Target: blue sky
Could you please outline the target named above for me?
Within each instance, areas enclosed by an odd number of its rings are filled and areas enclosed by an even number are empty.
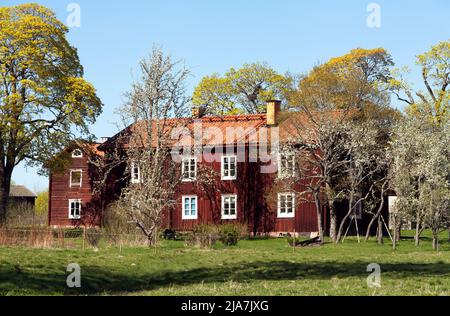
[[[304,73],[316,64],[346,53],[353,48],[360,47],[367,48],[384,47],[392,54],[397,66],[414,65],[416,55],[425,51],[433,44],[450,38],[450,0],[413,1],[409,0],[368,1],[362,0],[329,1],[321,0],[298,1],[290,0],[220,0],[73,0],[36,1],[54,10],[59,18],[65,22],[68,16],[67,7],[72,2],[79,4],[81,11],[81,27],[71,28],[68,39],[79,51],[80,58],[85,70],[85,77],[94,84],[104,104],[104,110],[92,130],[97,137],[110,136],[117,132],[115,110],[123,101],[123,95],[129,88],[139,60],[150,52],[153,44],[157,43],[167,52],[177,59],[183,59],[192,72],[188,85],[190,93],[204,75],[225,71],[231,67],[238,67],[246,62],[265,61],[280,72]],[[13,174],[14,181],[35,190],[45,189],[48,185],[47,178],[37,176],[36,170],[20,166]],[[379,4],[381,11],[381,28],[369,28],[366,22],[368,16],[367,5],[373,2]],[[3,0],[1,5],[13,5],[30,1]],[[409,79],[419,84],[419,74],[414,71]]]

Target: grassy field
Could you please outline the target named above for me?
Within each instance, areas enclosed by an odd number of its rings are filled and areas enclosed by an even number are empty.
[[[180,241],[166,241],[157,249],[133,248],[102,248],[98,250],[44,250],[4,247],[0,247],[0,295],[282,295],[450,295],[450,243],[444,242],[439,253],[432,250],[428,239],[417,249],[411,240],[402,240],[398,250],[392,251],[390,243],[380,246],[372,242],[358,244],[355,239],[349,239],[342,245],[327,244],[322,247],[289,249],[285,239],[242,240],[237,247],[226,248],[219,244],[209,250],[186,247]],[[82,286],[79,290],[66,288],[66,268],[69,263],[78,263],[81,267]],[[366,270],[369,263],[379,263],[381,271],[381,288],[368,288],[366,280],[369,274]]]

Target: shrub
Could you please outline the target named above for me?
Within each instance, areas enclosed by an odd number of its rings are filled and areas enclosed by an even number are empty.
[[[222,243],[226,246],[234,246],[238,244],[238,240],[246,235],[247,231],[247,230],[246,226],[239,224],[225,224],[220,226],[219,231],[220,239]]]
[[[187,237],[186,242],[189,245],[193,245],[197,246],[201,248],[210,248],[216,243],[219,238],[217,226],[211,225],[202,224],[195,227],[191,234]]]

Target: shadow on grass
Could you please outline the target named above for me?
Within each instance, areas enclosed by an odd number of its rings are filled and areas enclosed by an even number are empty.
[[[7,294],[8,292],[29,294],[30,293],[46,294],[87,295],[122,293],[153,290],[174,285],[188,285],[204,283],[221,283],[230,281],[247,282],[262,280],[327,280],[333,278],[361,277],[363,281],[367,276],[366,267],[369,262],[356,261],[352,263],[333,261],[325,262],[294,263],[287,261],[274,261],[270,262],[256,262],[204,268],[198,268],[182,271],[165,271],[150,273],[141,272],[117,273],[97,267],[82,267],[82,289],[73,290],[66,287],[66,275],[57,273],[52,275],[39,273],[26,273],[14,267],[3,266],[0,270],[0,294]],[[445,263],[416,264],[412,263],[398,263],[394,264],[387,263],[381,264],[382,272],[388,274],[389,278],[400,279],[423,277],[447,277],[450,273],[450,265]]]

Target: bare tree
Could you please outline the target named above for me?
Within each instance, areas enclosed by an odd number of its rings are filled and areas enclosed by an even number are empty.
[[[150,57],[140,62],[141,77],[133,84],[130,92],[126,94],[128,102],[118,111],[122,115],[123,122],[130,125],[109,142],[115,145],[109,147],[109,155],[106,159],[107,170],[100,181],[106,183],[112,170],[122,165],[124,169],[124,177],[129,180],[127,185],[122,190],[119,202],[121,211],[128,221],[134,224],[147,238],[150,245],[155,245],[157,241],[158,231],[162,223],[164,211],[169,210],[174,206],[175,189],[182,179],[180,162],[173,159],[172,152],[173,146],[177,139],[173,139],[174,130],[185,127],[190,120],[185,118],[187,112],[189,99],[185,95],[185,80],[189,74],[188,70],[178,62],[174,62],[170,56],[166,56],[159,48],[154,48]]]
[[[282,126],[281,133],[286,133],[283,142],[284,147],[281,151],[291,150],[295,158],[295,173],[290,177],[280,179],[284,186],[288,185],[294,190],[297,182],[303,184],[297,190],[302,200],[312,201],[316,206],[319,235],[322,242],[324,235],[323,212],[325,204],[330,210],[330,235],[335,242],[337,234],[337,219],[335,207],[335,202],[344,197],[344,191],[340,183],[345,174],[345,167],[347,163],[347,150],[344,145],[347,137],[346,125],[351,115],[346,109],[341,111],[319,110],[310,111],[308,107],[304,107],[301,112],[291,113]]]

